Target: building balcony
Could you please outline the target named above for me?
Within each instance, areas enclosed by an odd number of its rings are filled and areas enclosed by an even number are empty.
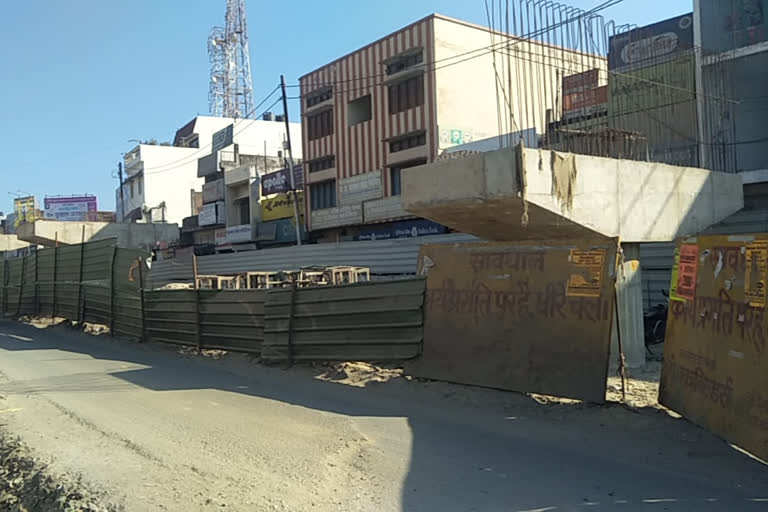
[[[255,167],[249,166],[241,166],[231,169],[227,169],[224,173],[224,181],[226,186],[231,186],[249,182],[256,177],[256,172]]]

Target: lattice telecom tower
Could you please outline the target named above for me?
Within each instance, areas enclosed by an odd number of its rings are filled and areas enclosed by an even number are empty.
[[[226,27],[213,27],[208,42],[208,50],[211,69],[209,91],[209,108],[211,115],[222,117],[247,118],[253,115],[252,79],[248,46],[245,7],[245,0],[227,0]]]

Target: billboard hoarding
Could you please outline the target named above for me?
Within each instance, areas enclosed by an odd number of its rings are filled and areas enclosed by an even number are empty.
[[[265,198],[260,202],[261,210],[261,217],[262,221],[268,221],[291,217],[294,215],[293,204],[293,194],[282,193],[270,198]],[[297,191],[298,199],[299,212],[301,215],[303,208],[303,193]]]
[[[87,214],[90,212],[98,212],[97,197],[86,195],[84,196],[56,197],[44,197],[44,215],[46,219],[51,219],[59,221],[81,221],[88,220]]]
[[[233,144],[233,124],[231,124],[226,127],[214,133],[212,137],[212,153],[215,153]]]
[[[634,69],[657,63],[682,51],[693,48],[693,13],[683,15],[609,37],[609,44],[608,67],[612,70],[620,70]]]
[[[15,216],[14,221],[14,227],[18,227],[21,223],[30,222],[30,223],[36,221],[36,201],[34,196],[27,196],[14,199],[14,212]]]
[[[269,195],[286,192],[291,190],[291,177],[287,167],[277,171],[265,174],[261,177],[262,191],[262,195]],[[293,167],[293,177],[296,189],[299,190],[303,188],[303,166],[300,164]]]

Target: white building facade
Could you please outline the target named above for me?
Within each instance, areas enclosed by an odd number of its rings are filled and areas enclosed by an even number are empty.
[[[124,176],[122,194],[119,186],[116,191],[116,214],[118,221],[133,222],[163,222],[181,225],[184,218],[197,214],[194,193],[201,192],[206,179],[204,174],[199,173],[199,158],[211,154],[213,134],[232,125],[233,143],[217,151],[213,157],[215,172],[220,171],[218,163],[232,159],[235,153],[257,157],[282,157],[286,138],[285,123],[281,121],[232,119],[207,116],[197,116],[175,133],[173,145],[139,144],[124,156]],[[291,123],[291,134],[294,157],[301,158],[301,129],[299,123]]]

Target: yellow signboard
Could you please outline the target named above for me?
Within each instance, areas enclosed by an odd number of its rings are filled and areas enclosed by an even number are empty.
[[[21,197],[14,199],[15,227],[18,227],[21,223],[28,222],[34,222],[36,215],[36,204],[34,196],[27,196],[25,197]]]
[[[281,193],[269,198],[265,198],[260,202],[261,210],[261,217],[262,221],[267,221],[293,217],[294,213],[293,204],[293,194]],[[303,215],[303,192],[297,192],[298,200],[299,214]]]

